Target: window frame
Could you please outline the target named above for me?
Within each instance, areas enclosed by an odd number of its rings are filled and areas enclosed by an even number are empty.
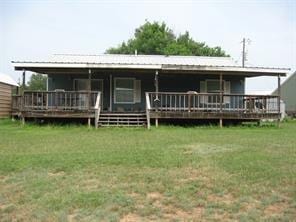
[[[114,85],[113,94],[114,96],[113,100],[114,104],[133,104],[137,103],[135,101],[135,80],[136,80],[135,78],[125,77],[118,77],[114,78]],[[133,101],[131,102],[118,102],[116,97],[117,83],[116,84],[117,80],[122,80],[120,79],[128,80],[132,80],[133,82]]]

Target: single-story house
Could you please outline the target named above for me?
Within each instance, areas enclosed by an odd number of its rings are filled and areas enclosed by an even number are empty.
[[[9,117],[11,116],[12,108],[12,94],[13,88],[18,86],[16,82],[8,75],[0,73],[0,118],[4,118]]]
[[[287,114],[287,115],[296,117],[296,72],[295,72],[281,84],[280,89],[281,98],[284,102],[285,104],[285,110]],[[278,88],[271,94],[273,95],[277,95],[278,93]]]
[[[36,61],[11,61],[16,71],[23,71],[23,82],[27,71],[48,75],[47,91],[25,91],[21,95],[14,97],[15,102],[14,113],[23,119],[28,118],[87,118],[89,125],[93,119],[96,126],[113,125],[146,125],[150,128],[150,119],[158,125],[158,121],[164,119],[194,119],[217,120],[222,127],[223,119],[244,121],[245,120],[258,121],[263,118],[279,119],[279,110],[278,106],[280,99],[278,95],[245,95],[245,79],[260,76],[276,76],[278,84],[281,76],[285,76],[289,69],[260,67],[242,67],[238,65],[229,57],[170,56],[158,55],[114,55],[105,54],[101,55],[55,55],[50,60]]]

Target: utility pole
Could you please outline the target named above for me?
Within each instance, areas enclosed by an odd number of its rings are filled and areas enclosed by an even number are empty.
[[[246,59],[245,55],[246,57],[245,50],[245,39],[244,37],[242,42],[243,46],[242,57],[242,67],[245,67],[245,57]]]
[[[245,63],[247,60],[246,44],[246,41],[249,45],[251,42],[251,40],[249,39],[243,38],[243,39],[241,43],[243,44],[242,57],[242,67],[245,67]]]

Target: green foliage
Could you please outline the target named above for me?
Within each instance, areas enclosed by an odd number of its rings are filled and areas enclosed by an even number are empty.
[[[28,83],[25,90],[46,90],[46,86],[47,78],[45,75],[39,74],[32,74]]]
[[[113,47],[108,49],[105,53],[114,54],[134,54],[136,49],[139,54],[164,55],[181,55],[204,56],[227,56],[224,50],[219,47],[211,47],[207,46],[204,42],[197,42],[190,37],[189,32],[176,36],[170,28],[164,23],[153,22],[153,23],[146,21],[146,23],[135,30],[134,38],[129,39],[128,41],[123,43],[117,47]]]

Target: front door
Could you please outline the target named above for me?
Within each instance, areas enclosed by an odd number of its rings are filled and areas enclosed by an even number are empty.
[[[101,104],[103,108],[103,79],[91,79],[91,91],[100,91],[101,93]],[[75,79],[74,82],[74,90],[77,91],[87,91],[88,89],[88,79]]]

